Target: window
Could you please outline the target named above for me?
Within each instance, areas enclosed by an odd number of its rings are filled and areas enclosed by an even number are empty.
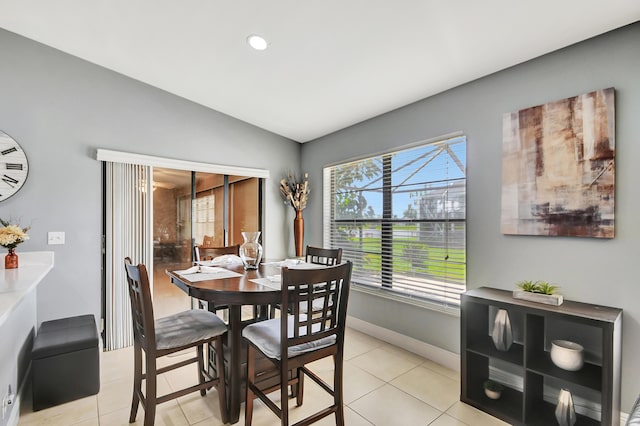
[[[213,236],[215,227],[215,196],[210,193],[203,195],[198,195],[193,202],[194,210],[194,220],[193,233],[195,244],[202,244],[205,236]]]
[[[343,258],[352,261],[354,266],[352,281],[362,288],[382,291],[391,296],[399,296],[446,306],[459,307],[460,295],[466,289],[466,138],[461,136],[324,168],[324,246],[343,249]]]

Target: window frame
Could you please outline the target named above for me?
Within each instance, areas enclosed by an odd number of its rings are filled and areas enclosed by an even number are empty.
[[[334,243],[338,238],[336,231],[338,224],[363,224],[380,223],[380,283],[373,284],[359,281],[357,276],[352,279],[354,290],[458,316],[460,306],[459,295],[457,301],[438,300],[428,297],[428,293],[402,288],[402,284],[394,286],[393,269],[394,255],[393,251],[394,225],[406,223],[426,223],[463,224],[463,236],[463,263],[458,263],[464,271],[462,282],[457,284],[464,286],[461,292],[466,290],[467,283],[466,272],[467,263],[466,256],[467,245],[466,238],[467,211],[466,204],[466,193],[467,177],[466,157],[467,139],[463,132],[459,132],[399,147],[387,151],[326,165],[323,169],[323,221],[324,227],[323,246],[335,248],[339,245]],[[392,208],[393,172],[391,162],[394,155],[410,150],[422,148],[438,144],[444,145],[463,142],[464,152],[463,177],[446,178],[445,185],[458,180],[463,190],[464,206],[461,217],[453,218],[432,218],[424,217],[420,219],[394,218]],[[338,219],[334,218],[336,190],[333,173],[339,166],[382,160],[382,176],[378,178],[383,180],[382,189],[382,218],[361,218]],[[440,281],[444,292],[449,281]],[[401,259],[412,260],[410,256],[401,255]],[[431,178],[426,184],[434,183],[439,180]],[[449,243],[449,236],[445,233],[446,242]],[[345,258],[348,259],[348,250],[345,250]],[[394,259],[398,259],[397,252]]]

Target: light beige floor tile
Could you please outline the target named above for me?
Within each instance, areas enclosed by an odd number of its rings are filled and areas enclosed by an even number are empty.
[[[350,404],[349,407],[373,424],[378,426],[395,425],[427,425],[441,415],[440,411],[394,387],[389,385],[385,385]]]
[[[365,353],[371,350],[379,347],[385,344],[384,342],[375,338],[355,330],[347,328],[345,332],[345,339],[344,358],[348,360]]]
[[[468,405],[458,401],[450,408],[445,413],[470,425],[477,426],[506,426],[508,424],[488,414]]]
[[[101,353],[100,362],[100,376],[101,384],[128,378],[132,378],[134,373],[133,360],[134,358],[133,347],[128,347],[122,349],[114,350]]]
[[[69,426],[99,426],[99,422],[98,418],[90,418],[92,419],[85,420],[74,424]]]
[[[458,381],[442,375],[426,368],[419,366],[389,382],[394,386],[440,410],[445,411],[459,400],[460,390],[460,385]]]
[[[167,402],[157,406],[156,416],[154,426],[187,426],[189,424],[184,414],[178,405]],[[135,423],[129,423],[129,408],[111,412],[105,415],[101,415],[99,419],[101,426],[121,426],[136,425],[140,426],[144,424],[144,410],[139,407]],[[218,426],[211,423],[210,426]]]
[[[198,391],[179,398],[177,400],[185,416],[190,424],[194,424],[202,421],[206,419],[211,426],[219,425],[223,424],[221,420],[219,401],[218,395],[216,389],[211,389],[203,398]]]
[[[360,368],[385,381],[390,381],[402,374],[403,374],[417,366],[418,362],[408,360],[401,356],[390,352],[382,348],[377,348],[363,354],[350,360]]]
[[[131,405],[133,390],[133,379],[123,379],[121,380],[109,382],[101,386],[100,392],[98,395],[98,409],[101,416],[109,413],[115,411],[125,408],[129,409]],[[157,382],[157,391],[159,396],[169,393],[171,389],[164,378],[160,375]],[[163,404],[175,404],[175,402],[169,401]],[[145,382],[143,380],[143,393],[145,388],[144,387]]]
[[[73,425],[85,421],[97,418],[98,414],[97,396],[91,396],[35,412],[22,413],[19,419],[19,425],[23,426],[32,425],[65,426]]]
[[[425,359],[421,366],[429,369],[448,377],[460,381],[460,372],[446,367],[442,365],[428,359]]]
[[[344,417],[345,425],[352,426],[372,426],[372,423],[371,423],[350,408],[346,406],[344,408]],[[335,415],[331,415],[326,417],[320,421],[314,424],[318,426],[335,426]]]
[[[399,356],[410,362],[414,363],[417,365],[424,363],[426,359],[419,355],[414,353],[398,347],[387,343],[383,344],[380,348]]]
[[[376,389],[384,385],[384,381],[365,371],[355,366],[352,362],[347,361],[344,363],[343,378],[343,399],[345,404],[348,404]],[[328,369],[326,365],[322,370],[314,365],[311,369],[330,385],[333,386],[333,363],[330,364]]]
[[[465,423],[446,414],[442,414],[442,415],[429,425],[430,426],[473,426],[466,423]]]

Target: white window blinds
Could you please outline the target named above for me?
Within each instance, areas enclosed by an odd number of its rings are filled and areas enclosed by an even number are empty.
[[[105,248],[105,336],[106,350],[119,349],[133,344],[133,336],[130,301],[124,262],[125,257],[130,257],[134,264],[142,263],[146,265],[149,271],[153,271],[152,220],[152,207],[151,167],[139,165],[105,162],[106,171],[105,180],[105,207],[106,211]],[[150,285],[153,285],[153,274],[150,274]]]
[[[352,282],[358,285],[372,287],[401,296],[420,299],[446,306],[459,306],[461,293],[466,289],[466,138],[461,136],[324,168],[324,246],[343,249],[343,258],[354,263]]]

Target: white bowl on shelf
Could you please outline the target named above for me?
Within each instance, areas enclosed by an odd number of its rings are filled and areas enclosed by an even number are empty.
[[[577,343],[565,340],[553,340],[551,343],[551,349],[550,353],[552,362],[558,367],[568,371],[578,371],[583,367],[584,361],[584,350],[583,346]]]

